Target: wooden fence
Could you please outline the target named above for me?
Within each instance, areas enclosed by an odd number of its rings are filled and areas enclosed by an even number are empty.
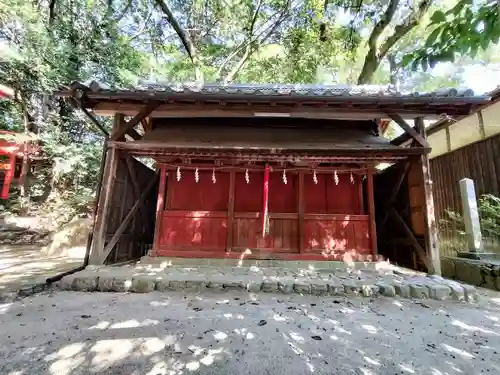
[[[438,156],[430,160],[430,166],[432,179],[436,218],[440,226],[440,244],[442,255],[454,255],[457,249],[464,245],[460,233],[460,228],[455,224],[448,222],[450,218],[446,210],[462,213],[459,182],[462,178],[469,178],[474,181],[477,198],[484,194],[492,194],[500,197],[500,135],[495,135],[489,138],[468,145],[451,152]],[[490,241],[488,246],[498,249],[498,241],[487,237],[486,242]]]

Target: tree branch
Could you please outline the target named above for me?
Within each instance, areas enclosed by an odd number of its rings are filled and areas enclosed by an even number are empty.
[[[378,56],[381,61],[385,56],[394,45],[396,43],[415,27],[419,24],[423,16],[428,10],[433,0],[422,0],[418,5],[416,9],[413,9],[410,13],[401,23],[396,26],[392,35],[387,38],[385,42],[381,45]]]
[[[428,10],[433,0],[421,0],[400,23],[396,25],[392,34],[378,47],[378,40],[380,36],[392,19],[399,4],[399,0],[391,0],[384,15],[374,28],[368,42],[369,47],[369,51],[366,56],[362,71],[358,79],[358,84],[365,84],[369,82],[383,59],[389,52],[393,46],[419,24],[423,16]]]
[[[369,82],[380,62],[377,51],[378,43],[378,39],[389,24],[390,24],[400,2],[400,0],[390,0],[390,1],[384,13],[380,19],[375,25],[369,38],[368,43],[369,50],[366,56],[362,70],[358,78],[358,84],[365,84]]]
[[[48,19],[49,26],[52,26],[53,22],[55,18],[55,12],[56,0],[50,0],[49,5],[49,21]]]
[[[256,10],[251,24],[249,37],[246,44],[245,51],[239,60],[233,68],[224,79],[224,84],[232,81],[236,75],[242,68],[248,59],[274,32],[284,21],[288,12],[291,0],[287,0],[282,10],[279,12],[279,16],[275,23],[267,30],[263,30],[260,34],[252,38],[253,31],[258,14],[260,8],[262,4],[262,1],[260,1]],[[219,70],[220,74],[223,71]],[[233,57],[237,55],[235,54]]]
[[[168,22],[172,27],[180,39],[188,55],[194,66],[196,78],[197,81],[202,82],[203,78],[198,53],[197,55],[197,50],[190,35],[179,23],[173,14],[173,13],[165,1],[161,0],[155,0],[156,3],[160,8],[166,17]]]

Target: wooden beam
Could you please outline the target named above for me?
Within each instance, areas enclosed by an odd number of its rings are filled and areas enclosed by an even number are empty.
[[[160,170],[160,179],[157,198],[156,214],[155,229],[154,235],[153,250],[155,254],[151,254],[152,256],[156,255],[156,249],[158,249],[160,244],[161,230],[162,223],[163,213],[165,206],[165,200],[166,198],[165,191],[167,179],[167,171],[165,166],[162,166]]]
[[[450,127],[448,124],[445,129],[446,140],[447,148],[447,152],[451,152],[451,140]]]
[[[85,108],[78,104],[79,107],[82,111],[91,121],[106,137],[109,137],[109,132],[105,129],[103,125],[100,124],[92,113],[91,113]]]
[[[124,117],[126,117],[121,113],[115,113],[113,117],[113,123],[111,137],[112,139],[116,139],[120,141],[125,141],[125,134],[123,134],[119,139],[116,135],[123,129],[125,125],[125,121]]]
[[[162,104],[151,113],[148,117],[155,118],[162,118],[169,117],[173,118],[184,117],[232,117],[253,116],[257,112],[262,112],[283,113],[290,114],[290,117],[335,119],[344,120],[364,120],[369,121],[375,118],[391,119],[383,110],[376,108],[371,109],[345,108],[344,104],[321,106],[314,108],[285,103],[277,105],[252,103],[248,104],[242,103],[228,103],[224,107],[214,100],[214,103],[175,103]],[[94,113],[104,116],[111,116],[117,112],[123,113],[128,116],[134,116],[137,112],[138,103],[127,103],[105,102],[99,102],[92,107]],[[428,118],[436,119],[440,118],[440,113],[434,107],[429,110],[408,110],[402,109],[397,112],[411,118],[424,114]],[[455,109],[449,116],[458,115]]]
[[[234,219],[234,213],[235,191],[235,184],[236,174],[235,170],[231,170],[230,172],[229,190],[228,207],[227,232],[226,251],[231,252],[233,245],[233,241]]]
[[[422,155],[420,158],[421,162],[425,199],[425,223],[426,227],[425,236],[427,254],[431,262],[431,268],[428,268],[430,273],[434,273],[441,276],[441,263],[438,238],[438,228],[435,217],[434,200],[433,201],[432,183],[428,155]],[[422,137],[426,138],[426,134],[424,124],[422,118],[416,118],[416,124]]]
[[[91,250],[89,263],[96,265],[100,264],[104,248],[105,238],[108,221],[109,213],[112,201],[114,183],[116,179],[116,174],[119,156],[117,148],[107,148],[106,160],[104,168],[103,180],[100,192],[95,224],[93,231]]]
[[[150,182],[141,195],[129,211],[127,215],[118,228],[113,236],[104,249],[101,255],[99,260],[100,264],[103,264],[117,242],[118,242],[121,235],[125,230],[130,223],[134,216],[136,212],[143,203],[147,196],[150,191],[155,184],[158,178],[158,174],[157,173],[153,179]]]
[[[373,176],[373,168],[369,168],[367,175],[367,190],[368,210],[370,230],[370,238],[372,254],[374,258],[373,260],[376,261],[377,249],[377,239],[375,211],[374,187]]]
[[[425,251],[415,237],[412,231],[408,226],[403,219],[395,209],[393,206],[390,206],[390,212],[395,220],[399,223],[401,227],[405,232],[408,238],[415,249],[419,257],[424,264],[427,269],[429,273],[432,273],[432,265],[429,261],[426,255]]]
[[[409,141],[413,141],[413,139],[408,133],[404,132],[404,133],[393,139],[390,143],[397,146],[405,147],[409,145]]]
[[[485,139],[486,137],[485,129],[484,120],[483,116],[482,111],[479,111],[476,113],[478,118],[479,130],[481,138],[481,139]]]
[[[298,219],[298,224],[299,226],[298,230],[299,236],[298,237],[299,242],[298,246],[299,250],[299,254],[304,252],[305,225],[304,216],[305,212],[304,197],[304,177],[305,171],[299,171],[298,178]]]
[[[118,140],[126,134],[130,132],[140,121],[144,119],[148,116],[159,106],[159,102],[151,102],[145,106],[130,120],[111,138],[114,140]]]
[[[407,123],[399,114],[393,113],[388,113],[392,120],[394,121],[406,132],[414,139],[419,143],[421,147],[427,148],[431,147],[430,146],[426,139]]]

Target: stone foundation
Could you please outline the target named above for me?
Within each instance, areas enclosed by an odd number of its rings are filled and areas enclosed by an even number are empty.
[[[488,289],[500,291],[500,262],[451,257],[441,258],[442,276],[476,286],[483,287]]]
[[[381,296],[420,299],[450,300],[475,302],[478,296],[474,287],[440,277],[400,271],[396,269],[344,269],[337,270],[295,269],[246,267],[226,267],[204,266],[193,267],[146,265],[142,264],[117,267],[89,267],[84,271],[64,277],[57,285],[60,289],[82,291],[121,292],[147,293],[155,291],[165,293],[178,290],[185,290],[191,292],[222,292],[232,290],[237,290],[255,293],[292,293],[325,296],[340,296],[359,295],[367,297]]]

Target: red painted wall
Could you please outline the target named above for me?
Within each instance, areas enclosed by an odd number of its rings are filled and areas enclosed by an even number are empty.
[[[170,172],[167,185],[168,197],[165,211],[162,216],[158,254],[162,256],[162,249],[179,251],[196,250],[200,253],[214,251],[224,254],[227,247],[228,231],[232,231],[232,252],[239,252],[251,249],[258,251],[294,254],[299,254],[298,173],[287,172],[287,185],[283,181],[283,172],[270,172],[269,191],[270,234],[263,238],[261,234],[261,214],[263,194],[263,171],[249,171],[249,180],[247,184],[244,171],[235,173],[234,218],[232,228],[228,228],[229,172],[216,172],[216,184],[212,180],[212,171],[199,171],[199,182],[195,181],[195,171],[181,171],[182,176],[180,181],[176,181],[176,171]],[[334,181],[334,174],[317,174],[318,184],[314,183],[313,174],[305,174],[304,187],[304,202],[305,212],[303,245],[304,253],[319,254],[350,251],[361,253],[370,253],[368,215],[359,215],[362,211],[359,190],[360,179],[354,175],[354,183],[350,182],[350,174],[339,174],[338,184]]]

